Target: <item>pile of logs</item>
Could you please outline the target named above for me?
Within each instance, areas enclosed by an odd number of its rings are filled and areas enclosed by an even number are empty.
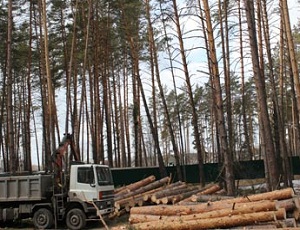
[[[199,229],[234,228],[251,229],[255,228],[266,229],[282,228],[295,229],[300,215],[300,204],[299,197],[295,195],[294,190],[290,188],[235,198],[223,195],[222,190],[218,184],[210,184],[204,187],[189,184],[182,182],[171,183],[171,179],[167,177],[157,180],[154,176],[150,176],[133,184],[121,187],[115,190],[115,212],[112,217],[126,213],[130,213],[129,218],[130,227],[134,229]]]
[[[208,202],[191,205],[190,202],[188,204],[148,206],[138,207],[132,207],[130,213],[129,221],[133,229],[207,229],[226,228],[243,227],[243,229],[252,229],[258,226],[262,229],[272,228],[270,229],[281,228],[294,228],[297,226],[296,222],[299,216],[299,198],[294,193],[293,189],[288,188],[280,190],[236,198],[224,199],[217,201]]]
[[[129,212],[132,207],[139,206],[158,204],[176,204],[180,202],[187,202],[198,201],[200,195],[202,195],[203,200],[203,195],[212,194],[222,189],[218,185],[214,184],[209,185],[205,187],[195,186],[180,181],[173,183],[169,182],[171,181],[169,177],[166,177],[159,180],[156,180],[155,176],[152,175],[144,179],[132,184],[125,186],[119,188],[115,190],[115,215],[120,215],[125,212]]]

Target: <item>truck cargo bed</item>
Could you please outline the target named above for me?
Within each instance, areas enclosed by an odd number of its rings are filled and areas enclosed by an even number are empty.
[[[36,174],[36,175],[14,176],[10,175],[4,176],[0,176],[0,202],[15,201],[27,201],[42,200],[47,198],[47,195],[51,194],[52,188],[52,182],[53,180],[51,175]]]

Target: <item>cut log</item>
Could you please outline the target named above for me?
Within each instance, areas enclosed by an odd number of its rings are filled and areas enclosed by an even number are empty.
[[[171,197],[170,199],[172,202],[173,196],[184,193],[188,192],[193,191],[193,193],[196,193],[199,189],[198,187],[183,185],[174,188],[170,190],[164,190],[158,193],[153,194],[151,197],[151,201],[158,204],[161,203],[158,200],[164,197]]]
[[[270,191],[272,192],[267,192],[258,194],[250,195],[246,197],[240,197],[229,199],[212,202],[213,204],[218,205],[226,203],[241,203],[257,201],[262,200],[280,200],[289,199],[293,197],[294,195],[294,190],[291,188],[285,188],[285,189]]]
[[[300,201],[299,196],[295,196],[294,199],[295,206],[296,206],[294,210],[293,211],[293,217],[297,220],[299,219],[300,215]]]
[[[213,184],[210,184],[206,185],[206,186],[199,189],[199,192],[209,191],[212,190],[210,189],[219,185]],[[187,202],[190,202],[191,201],[190,197],[189,197],[185,199],[180,202],[179,203],[179,204]]]
[[[208,212],[223,209],[238,209],[245,206],[245,204],[251,206],[257,204],[255,203],[259,203],[270,202],[267,200],[263,201],[262,201],[243,203],[228,203],[230,202],[218,203],[214,202],[210,203],[203,203],[195,205],[172,205],[174,206],[167,205],[151,206],[135,207],[131,209],[130,213],[133,214],[147,214],[151,215],[170,216],[177,216],[193,214],[200,213]]]
[[[273,229],[277,229],[277,224],[271,224],[267,222],[265,223],[255,224],[253,225],[241,226],[230,228],[232,230],[236,229],[237,230],[247,230],[254,229],[258,230]]]
[[[282,200],[292,198],[294,195],[294,190],[291,188],[285,188],[285,189],[270,191],[272,192],[267,192],[258,194],[250,195],[246,197],[240,197],[229,200],[232,202],[238,203],[245,202],[263,200]],[[215,201],[218,202],[222,202],[220,201]]]
[[[169,230],[179,230],[177,229],[183,230],[187,229],[191,230],[204,229],[229,228],[229,227],[242,226],[253,224],[259,222],[264,222],[268,221],[285,219],[286,215],[285,209],[279,209],[281,210],[274,211],[260,212],[237,215],[222,217],[206,219],[197,219],[186,221],[182,221],[180,217],[176,220],[172,222],[160,220],[158,221],[154,221],[136,224],[133,224],[134,229],[141,230],[149,230],[147,229],[156,230],[162,230],[160,229]]]
[[[170,181],[170,178],[168,177],[166,177],[159,180],[153,182],[145,186],[141,187],[140,188],[133,191],[127,193],[123,193],[119,196],[115,197],[115,201],[121,200],[135,195],[137,194],[141,194],[148,191],[155,189],[164,185]]]
[[[138,189],[151,183],[155,181],[156,180],[155,176],[152,175],[146,178],[136,182],[129,185],[123,186],[119,188],[115,189],[115,197],[122,193],[125,193],[130,192],[134,190]]]
[[[211,195],[194,195],[190,197],[192,202],[213,202],[222,200],[233,199],[233,197],[231,196],[226,196],[213,194]]]
[[[172,199],[172,203],[175,204],[181,201],[182,200],[186,199],[186,198],[190,197],[197,192],[198,192],[198,190],[200,189],[196,188],[193,190],[184,192],[180,194],[173,197]]]
[[[250,203],[244,203],[234,208],[234,209],[230,208],[213,211],[193,214],[189,215],[175,216],[157,215],[135,214],[130,214],[129,220],[131,224],[141,223],[142,222],[157,221],[159,220],[173,222],[171,221],[176,221],[180,216],[180,220],[185,221],[193,220],[198,219],[205,219],[212,218],[229,216],[250,213],[268,211],[275,211],[276,209],[276,203],[275,201],[271,201],[265,200],[267,201],[262,201]]]
[[[297,224],[295,219],[293,218],[286,218],[288,219],[280,220],[279,219],[278,224],[280,228],[292,228],[297,227]]]
[[[152,194],[156,192],[160,191],[164,189],[163,185],[162,187],[161,187],[148,191],[144,193],[143,194],[143,200],[146,201],[150,201],[151,199]]]
[[[199,192],[197,195],[207,195],[212,194],[222,189],[221,188],[218,184],[217,184],[215,184],[210,187],[204,190]]]
[[[262,229],[260,230],[267,229],[291,229],[295,230],[295,227],[297,227],[296,222],[294,218],[286,218],[288,219],[270,221],[261,223],[257,223],[254,225],[241,226],[234,228],[230,228],[233,229],[244,229],[242,230],[249,229]]]
[[[115,202],[115,209],[118,210],[122,209],[123,208],[130,207],[134,207],[137,203],[139,206],[143,206],[139,204],[142,204],[144,202],[143,199],[143,195],[136,195],[138,196],[131,197],[118,201]]]
[[[161,197],[166,197],[171,195],[181,193],[179,192],[189,187],[188,186],[188,185],[184,183],[184,184],[179,185],[174,187],[168,188],[166,188],[158,192],[152,194],[151,197],[151,201],[154,203],[156,203],[158,199],[163,198]]]
[[[133,194],[135,195],[119,200],[115,201],[115,209],[119,210],[127,205],[127,203],[132,202],[132,200],[137,200],[138,203],[142,202],[139,200],[142,199],[145,201],[147,201],[150,196],[155,192],[159,191],[163,189],[163,187],[160,187],[155,189],[147,191],[143,193],[137,194]],[[147,197],[147,199],[144,198]]]
[[[293,198],[289,198],[291,199],[280,200],[276,202],[276,205],[277,209],[281,208],[285,208],[287,212],[288,211],[291,211],[295,209],[296,208],[295,199]]]

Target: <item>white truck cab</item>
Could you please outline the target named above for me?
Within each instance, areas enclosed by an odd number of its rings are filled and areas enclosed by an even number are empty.
[[[74,200],[78,201],[78,199],[84,202],[92,203],[96,204],[98,208],[101,215],[107,214],[113,212],[114,206],[113,202],[114,194],[114,185],[112,176],[109,167],[105,165],[89,164],[81,164],[77,165],[72,165],[70,172],[70,185],[68,195],[70,201]]]

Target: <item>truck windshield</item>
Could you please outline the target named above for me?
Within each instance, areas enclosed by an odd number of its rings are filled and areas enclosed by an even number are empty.
[[[97,166],[96,169],[97,177],[99,186],[100,185],[113,185],[113,181],[110,169],[107,167],[103,167]]]

